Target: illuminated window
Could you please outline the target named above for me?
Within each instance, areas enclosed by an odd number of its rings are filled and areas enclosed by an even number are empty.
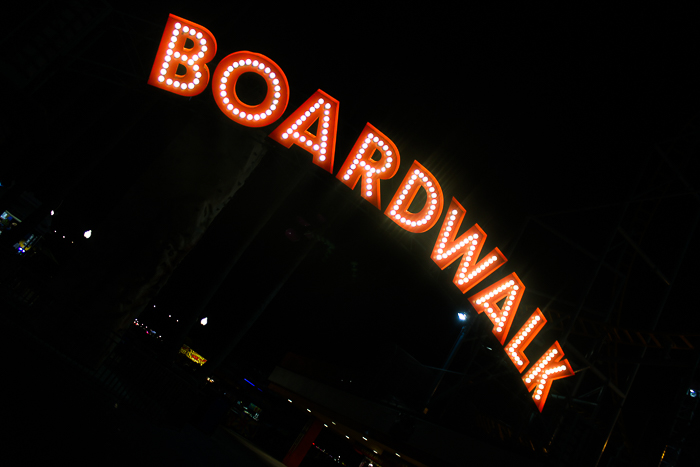
[[[295,144],[310,153],[313,157],[313,163],[332,174],[333,168],[338,117],[339,102],[322,91],[318,90],[268,136],[288,148]],[[318,128],[315,135],[307,130],[318,120]]]
[[[440,185],[432,174],[418,162],[414,161],[411,167],[388,206],[384,213],[394,222],[406,230],[416,233],[421,233],[427,231],[435,225],[442,211],[444,202],[443,194]],[[426,193],[426,202],[420,211],[415,213],[407,211],[421,187]]]
[[[512,273],[479,293],[470,297],[469,301],[478,313],[485,313],[490,321],[494,324],[493,332],[501,344],[504,343],[521,299],[525,288],[521,281],[515,273]],[[499,301],[503,301],[502,305],[497,304]]]
[[[457,200],[453,198],[430,257],[442,269],[446,268],[461,256],[461,263],[455,274],[453,281],[463,294],[467,292],[504,264],[507,260],[497,247],[478,261],[479,256],[486,240],[486,233],[476,224],[458,238],[455,238],[467,211]]]
[[[361,178],[361,196],[381,210],[380,181],[389,179],[395,175],[400,163],[399,153],[393,142],[369,123],[365,127],[346,160],[336,176],[341,182],[353,190]],[[373,157],[375,152],[379,155],[378,160]]]
[[[207,86],[210,73],[206,64],[214,58],[217,47],[215,38],[207,29],[197,24],[171,14],[167,22],[151,72],[148,83],[154,86],[179,95],[191,97],[200,94]]]
[[[282,116],[288,103],[289,95],[289,88],[286,77],[278,65],[264,55],[251,52],[243,51],[230,54],[221,61],[214,72],[212,90],[217,105],[225,115],[234,121],[248,127],[263,127],[273,123]],[[236,92],[236,82],[241,75],[248,72],[255,73],[262,77],[268,86],[266,96],[262,102],[256,105],[249,105],[242,102]]]

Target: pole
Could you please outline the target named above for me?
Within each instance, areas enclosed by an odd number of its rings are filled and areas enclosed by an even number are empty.
[[[461,327],[460,332],[454,345],[448,357],[443,366],[443,368],[437,376],[432,390],[425,403],[424,414],[427,414],[428,410],[429,404],[436,391],[443,379],[445,374],[462,344],[467,331],[467,325],[465,321],[465,324]],[[467,320],[469,320],[470,314],[467,315]]]

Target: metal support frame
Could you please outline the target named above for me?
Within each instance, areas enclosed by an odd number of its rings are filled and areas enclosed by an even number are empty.
[[[659,467],[674,467],[681,453],[683,447],[687,439],[687,433],[693,418],[696,415],[700,399],[697,395],[693,396],[689,394],[694,377],[700,364],[700,354],[697,356],[693,369],[689,374],[687,378],[687,384],[685,384],[682,393],[679,394],[681,402],[676,404],[678,407],[669,434],[666,446],[660,460]]]
[[[631,202],[640,200],[632,197],[637,190],[646,169],[642,169],[634,188],[622,208],[622,213],[612,233],[602,258],[593,255],[562,234],[551,229],[538,219],[533,219],[541,226],[583,254],[598,261],[597,267],[582,298],[577,305],[575,313],[569,317],[570,321],[565,331],[562,347],[565,352],[571,354],[574,359],[588,366],[582,370],[588,369],[604,382],[604,386],[592,391],[588,391],[584,396],[574,397],[579,387],[578,382],[568,396],[550,394],[551,399],[567,401],[567,407],[573,404],[594,408],[594,414],[598,413],[606,388],[621,399],[611,424],[606,432],[607,438],[596,462],[596,467],[602,456],[609,439],[619,420],[622,409],[632,388],[641,365],[660,362],[646,360],[644,357],[649,347],[669,350],[674,349],[694,350],[694,346],[685,336],[673,335],[673,339],[662,334],[655,335],[654,331],[662,313],[673,284],[694,234],[700,217],[699,213],[691,229],[674,271],[670,277],[663,273],[655,263],[642,249],[640,245],[624,227],[623,222],[627,208]],[[569,338],[581,316],[582,310],[599,316],[604,315],[583,305],[600,271],[604,268],[611,270],[619,277],[626,277],[629,272],[622,273],[618,265],[614,267],[604,259],[618,233],[624,240],[625,251],[632,252],[640,257],[667,286],[653,322],[642,331],[637,332],[620,330],[624,335],[629,335],[629,342],[624,341],[623,337],[617,334],[607,337],[602,333],[584,335],[595,340],[589,355],[585,356],[569,343]],[[639,344],[644,347],[638,360],[632,362],[635,366],[624,388],[618,387],[613,377],[593,364],[596,355],[608,342],[614,344],[636,344],[636,335],[640,340]],[[661,156],[673,170],[675,176],[682,181],[687,192],[682,195],[692,195],[700,204],[700,196],[684,178],[682,174],[662,152]],[[617,297],[605,315],[604,323],[596,323],[613,332],[618,328],[607,325],[612,317]],[[598,390],[596,403],[582,399]],[[537,294],[562,303],[559,299],[540,292],[533,291]],[[615,296],[619,297],[623,289],[623,284],[616,286]],[[649,199],[656,200],[669,197],[658,194]],[[642,216],[651,216],[653,212],[643,212]],[[554,431],[553,438],[557,435],[558,426]],[[620,206],[620,203],[613,203],[609,206]],[[574,449],[575,454],[580,449]]]
[[[650,329],[654,331],[664,310],[666,302],[669,296],[681,267],[686,256],[687,251],[695,234],[695,230],[700,222],[700,209],[695,217],[695,220],[691,228],[682,252],[679,256],[670,284],[667,288],[659,306],[658,310]],[[631,389],[635,379],[641,366],[641,363],[636,364],[632,374],[631,379],[624,396],[621,402],[609,431],[604,445],[600,453],[598,460],[595,465],[597,467],[604,452],[613,430],[616,424],[628,395]],[[649,347],[644,347],[639,360],[643,360]]]

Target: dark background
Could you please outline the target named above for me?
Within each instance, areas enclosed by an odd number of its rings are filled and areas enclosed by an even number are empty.
[[[477,222],[488,235],[484,253],[498,246],[510,260],[492,278],[516,272],[527,287],[514,330],[539,306],[551,322],[529,348],[531,361],[564,333],[579,303],[585,299],[583,317],[602,323],[610,309],[614,326],[650,330],[661,308],[657,330],[674,333],[697,333],[694,302],[697,244],[683,250],[698,212],[696,156],[698,100],[698,12],[690,8],[653,2],[626,6],[439,5],[317,4],[258,5],[249,3],[118,2],[89,4],[92,16],[56,39],[41,42],[43,18],[62,11],[59,3],[18,13],[16,33],[21,38],[5,78],[15,91],[6,96],[1,183],[20,181],[45,203],[57,206],[56,226],[80,246],[83,231],[100,225],[150,161],[198,116],[218,113],[209,89],[189,101],[145,84],[169,12],[205,26],[217,37],[218,52],[209,69],[230,53],[244,49],[267,55],[285,71],[291,89],[288,114],[320,88],[340,102],[335,171],[341,164],[367,121],[395,141],[402,158],[395,179],[382,183],[383,209],[414,159],[437,176],[445,195],[445,209],[453,196],[467,209],[463,230]],[[205,357],[216,354],[283,277],[287,266],[300,257],[304,258],[230,357],[268,371],[289,351],[323,360],[372,366],[375,347],[396,343],[423,364],[440,368],[460,331],[455,315],[469,304],[451,283],[454,270],[439,271],[429,257],[440,224],[424,234],[408,234],[315,165],[302,150],[277,147],[261,163],[207,234],[140,319],[167,335],[178,327],[167,315],[184,316],[182,296],[193,297],[209,279],[206,266],[221,261],[222,243],[241,242],[250,227],[246,223],[266,193],[293,181],[295,185],[249,247],[206,311],[210,323],[191,332],[192,345]],[[649,401],[675,397],[693,356],[673,353],[677,367],[643,366],[623,413],[628,438],[646,436],[661,439],[668,430],[668,418],[649,421]],[[634,239],[674,286],[664,303],[668,287],[644,261],[620,265],[621,275],[613,274],[581,250],[603,257],[614,265],[626,244],[616,231],[619,222],[631,229],[643,217],[645,226]],[[597,363],[624,391],[641,348],[617,349]],[[301,216],[323,240],[306,252]],[[554,384],[553,393],[570,391],[574,377]],[[570,340],[583,353],[593,342],[580,336]],[[291,227],[302,236],[297,243],[284,234]],[[576,371],[586,365],[568,355]],[[479,328],[487,344],[489,329]]]

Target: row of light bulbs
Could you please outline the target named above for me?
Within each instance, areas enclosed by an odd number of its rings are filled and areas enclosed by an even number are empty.
[[[507,318],[511,309],[513,302],[516,298],[519,287],[512,279],[501,286],[477,299],[475,303],[482,306],[490,318],[495,322],[496,330],[498,333],[502,332]],[[493,307],[499,308],[494,302],[491,306],[487,300],[494,298],[498,298],[500,294],[508,288],[511,288],[511,293],[507,297],[506,305],[505,305],[500,317],[497,314],[494,310]]]
[[[533,395],[533,399],[540,400],[546,383],[549,375],[562,372],[567,369],[566,365],[561,365],[556,367],[546,370],[544,375],[542,375],[542,380],[541,378],[540,383],[537,388],[537,389]]]
[[[544,370],[545,366],[553,359],[554,359],[559,350],[556,349],[552,349],[544,355],[526,375],[523,379],[528,385],[534,381],[539,377],[540,379],[540,385],[544,385],[549,375],[555,373],[563,371],[566,367],[565,365],[561,365],[552,369]],[[537,400],[540,398],[543,388],[538,388],[534,395]],[[540,375],[538,374],[542,372],[545,374]]]
[[[241,119],[253,120],[257,121],[266,119],[277,108],[281,94],[281,88],[279,80],[269,66],[258,60],[249,58],[239,60],[232,63],[224,72],[221,78],[220,91],[220,95],[227,109],[235,116]],[[228,80],[232,73],[239,68],[243,70],[246,67],[261,70],[267,76],[263,77],[268,81],[268,86],[272,85],[274,93],[274,98],[269,108],[262,112],[254,114],[245,112],[232,104],[228,96]]]
[[[361,146],[355,156],[349,168],[343,176],[343,180],[349,180],[354,171],[360,167],[365,170],[364,178],[365,184],[365,196],[370,198],[373,194],[373,174],[383,172],[392,167],[393,159],[393,154],[388,144],[372,133],[368,133]],[[384,156],[378,161],[374,161],[370,158],[376,147]],[[385,159],[384,167],[379,167]],[[367,154],[369,160],[364,159]],[[370,147],[374,142],[374,147]]]
[[[477,239],[479,237],[478,233],[470,235],[465,239],[463,239],[454,246],[446,251],[445,250],[447,239],[450,235],[450,233],[453,229],[458,212],[456,209],[451,212],[444,232],[442,233],[443,237],[437,250],[437,259],[440,260],[459,252],[469,244],[469,249],[467,252],[466,265],[471,260],[478,243]],[[463,267],[462,273],[466,273],[466,271]],[[464,277],[462,274],[460,277]]]
[[[517,351],[518,347],[533,330],[537,325],[541,319],[539,315],[534,315],[529,321],[521,332],[514,337],[510,344],[508,348],[508,353],[511,358],[518,366],[522,366],[524,362],[522,360],[519,355]]]
[[[303,113],[281,136],[284,139],[291,137],[298,140],[309,148],[320,154],[318,157],[320,161],[325,161],[326,157],[328,141],[328,136],[330,124],[330,115],[331,103],[325,103],[324,98],[319,98],[317,102],[310,106],[308,110]],[[313,139],[304,135],[300,134],[299,129],[305,121],[320,110],[323,105],[323,120],[321,132],[320,144],[315,144],[317,137]]]
[[[195,62],[204,57],[207,50],[206,39],[203,38],[202,32],[198,32],[193,28],[176,23],[163,62],[158,79],[159,82],[184,90],[188,89],[192,90],[196,86],[200,84],[201,73],[198,66]],[[177,68],[177,61],[172,61],[179,59],[183,62],[192,67],[195,72],[195,77],[191,82],[187,83],[182,82],[165,77],[171,64]],[[188,35],[199,39],[200,51],[193,54],[189,56],[173,50],[180,37],[185,37]],[[182,36],[179,35],[182,29]]]
[[[364,436],[362,436],[362,439],[366,441],[368,441],[368,438]],[[307,407],[306,411],[310,413],[312,412],[310,408],[309,410]],[[294,403],[293,402],[292,400],[288,398],[288,402],[290,403]],[[324,427],[328,428],[328,424],[324,423]],[[330,422],[334,425],[336,425],[337,424],[333,421]],[[351,438],[347,435],[344,436],[348,439],[350,439]],[[378,454],[379,453],[375,450],[372,451],[376,454]],[[400,454],[396,452],[395,454],[400,457]]]
[[[473,271],[469,272],[469,264],[473,259],[478,243],[479,234],[475,233],[460,241],[450,248],[445,251],[445,248],[455,224],[458,212],[456,209],[451,212],[445,228],[442,234],[443,237],[437,251],[437,260],[445,259],[456,254],[460,254],[463,249],[468,248],[466,255],[463,260],[459,274],[458,284],[463,285],[481,273],[498,260],[496,254],[490,257],[482,260],[481,264],[477,265]]]
[[[434,214],[438,203],[438,196],[433,185],[428,176],[419,169],[415,169],[414,172],[404,186],[402,191],[392,208],[389,214],[402,223],[415,227],[427,224]],[[415,182],[422,183],[428,193],[430,200],[430,205],[426,215],[417,221],[411,221],[397,212],[411,190],[419,189]]]

